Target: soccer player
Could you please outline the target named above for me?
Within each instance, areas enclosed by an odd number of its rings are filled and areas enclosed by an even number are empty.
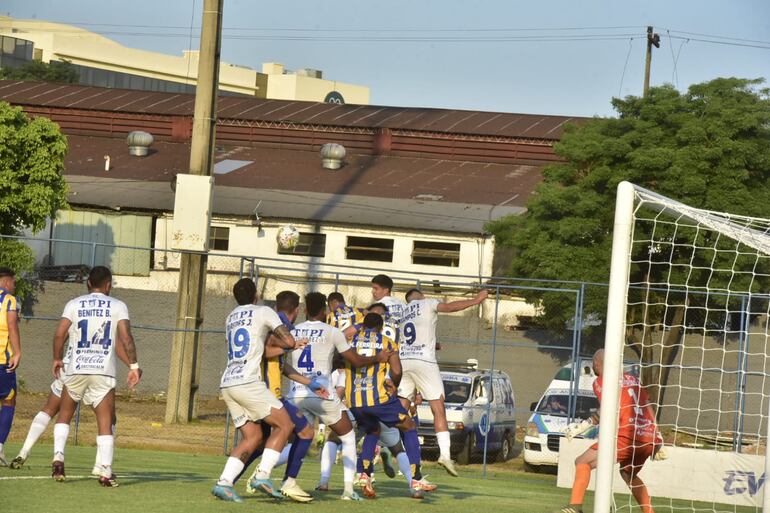
[[[3,267],[0,271],[0,466],[8,466],[3,448],[11,429],[15,412],[17,383],[15,371],[18,367],[21,356],[21,350],[18,317],[19,306],[15,296],[16,283],[14,270]]]
[[[53,373],[55,378],[60,378],[64,384],[59,412],[54,429],[54,456],[52,466],[52,477],[57,481],[65,481],[64,453],[71,422],[77,403],[81,402],[92,407],[96,416],[98,429],[97,446],[100,457],[101,473],[98,483],[105,487],[116,487],[118,483],[112,471],[114,436],[112,431],[116,381],[115,343],[122,345],[129,361],[128,386],[134,388],[141,378],[134,341],[130,328],[128,310],[124,302],[109,296],[112,284],[112,273],[107,267],[97,266],[90,271],[87,283],[89,293],[69,301],[65,307],[55,333],[53,345]],[[69,364],[65,369],[63,359],[64,345],[68,338],[75,345]]]
[[[392,296],[393,281],[388,275],[380,274],[373,277],[371,281],[372,287],[372,296],[375,302],[384,304],[387,309],[389,316],[398,324],[406,308],[406,304],[400,300]]]
[[[283,498],[270,481],[270,475],[293,428],[292,421],[282,403],[268,387],[263,379],[261,365],[267,339],[271,332],[284,348],[292,349],[296,342],[277,313],[268,307],[256,305],[257,297],[256,285],[249,278],[243,278],[234,285],[233,294],[239,306],[228,315],[225,326],[228,346],[228,362],[220,383],[220,389],[236,428],[241,432],[242,439],[232,451],[217,483],[212,490],[213,496],[226,501],[243,502],[232,487],[236,477],[243,472],[246,463],[262,440],[262,429],[256,422],[262,421],[271,427],[259,467],[250,481],[253,488],[261,491],[274,498]]]
[[[617,435],[617,461],[620,465],[620,474],[629,487],[643,513],[654,513],[649,494],[645,485],[638,475],[647,459],[654,456],[663,443],[656,426],[655,415],[645,390],[637,378],[630,374],[623,374],[620,398],[619,425]],[[585,493],[589,484],[591,471],[597,466],[598,444],[594,444],[575,460],[576,472],[569,505],[559,510],[558,513],[582,513],[582,505]],[[593,366],[596,377],[593,386],[597,398],[601,401],[604,350],[600,349],[593,356]],[[569,439],[580,432],[577,424],[569,427],[566,434]]]
[[[411,289],[406,295],[407,305],[401,317],[400,328],[401,337],[399,347],[399,356],[402,362],[403,376],[397,393],[406,409],[415,400],[418,389],[423,399],[428,401],[433,415],[435,431],[440,452],[440,456],[437,462],[453,477],[458,475],[451,457],[450,435],[447,424],[443,383],[436,357],[436,329],[439,313],[449,313],[458,312],[480,304],[488,297],[488,291],[482,290],[472,299],[444,303],[434,299],[427,299],[419,289]]]
[[[309,340],[303,349],[295,349],[290,355],[292,367],[299,370],[305,377],[319,380],[329,386],[335,349],[347,362],[356,367],[365,367],[376,363],[383,364],[389,359],[390,354],[384,351],[368,356],[361,356],[350,346],[341,331],[325,323],[326,315],[326,297],[317,291],[305,295],[306,316],[308,320],[296,326],[292,333],[295,338]],[[362,500],[353,490],[353,482],[355,474],[356,440],[352,425],[335,393],[326,399],[321,398],[306,386],[294,381],[287,398],[300,409],[312,426],[316,417],[338,435],[342,445],[344,476],[344,491],[341,498],[345,500]]]
[[[346,400],[358,424],[366,431],[361,452],[364,471],[363,480],[363,492],[366,497],[375,497],[376,493],[368,477],[371,473],[375,449],[380,433],[381,423],[388,427],[397,427],[401,432],[408,459],[413,467],[418,464],[420,451],[415,424],[396,396],[388,393],[386,389],[386,380],[389,376],[397,386],[401,378],[401,365],[397,352],[393,352],[388,359],[388,364],[376,364],[358,367],[349,363],[347,371]],[[352,338],[351,345],[357,353],[367,356],[373,356],[382,351],[397,351],[397,344],[382,333],[383,318],[375,313],[369,313],[364,317],[363,329]],[[412,479],[412,469],[408,469],[406,475],[412,498],[423,498],[423,484]]]
[[[337,328],[343,332],[352,326],[361,324],[366,313],[367,312],[363,309],[346,305],[344,297],[340,292],[333,292],[328,295],[327,302],[329,311],[326,322],[333,327]]]
[[[10,463],[10,469],[21,469],[38,439],[45,431],[52,418],[59,413],[61,401],[61,394],[64,386],[61,379],[55,379],[51,385],[51,390],[44,406],[33,419],[24,443],[19,453]],[[92,475],[101,477],[101,456],[97,446],[97,450]],[[118,358],[129,367],[130,363],[122,345],[117,344],[116,351]],[[70,362],[72,346],[68,344],[64,359],[64,374],[67,374],[67,366]],[[113,407],[112,433],[115,434],[116,415]],[[141,369],[139,371],[141,377]]]

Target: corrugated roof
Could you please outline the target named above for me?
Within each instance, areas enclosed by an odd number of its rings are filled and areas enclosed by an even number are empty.
[[[222,96],[218,101],[218,115],[220,119],[251,121],[284,122],[356,128],[385,128],[400,130],[503,137],[558,140],[565,124],[583,119],[573,117],[441,109],[348,105]],[[193,116],[195,95],[114,89],[86,86],[48,83],[0,81],[0,98],[12,104],[176,116]]]

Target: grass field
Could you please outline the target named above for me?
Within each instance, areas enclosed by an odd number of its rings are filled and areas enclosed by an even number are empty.
[[[484,479],[479,466],[461,467],[461,478],[451,478],[430,462],[425,465],[431,480],[439,485],[439,490],[420,502],[407,497],[405,483],[399,478],[390,480],[380,471],[377,482],[378,498],[365,504],[338,500],[342,478],[340,464],[335,467],[332,479],[332,491],[328,493],[312,492],[316,500],[310,504],[297,504],[287,500],[278,502],[263,496],[250,496],[245,493],[245,482],[240,482],[235,486],[245,499],[245,504],[224,503],[213,498],[210,491],[225,462],[224,456],[116,448],[115,468],[121,486],[113,490],[101,488],[90,474],[96,449],[89,447],[67,447],[67,482],[57,483],[50,478],[50,445],[41,444],[35,448],[25,468],[18,471],[0,467],[0,493],[2,497],[2,513],[54,512],[58,513],[119,512],[123,513],[210,512],[236,511],[266,507],[287,513],[311,510],[318,513],[342,513],[350,511],[384,512],[409,512],[417,510],[440,513],[474,513],[478,512],[535,513],[551,512],[567,502],[570,491],[556,488],[554,475],[535,474],[504,468],[492,468]],[[319,466],[316,458],[307,458],[299,481],[306,491],[312,491],[318,478]],[[658,513],[672,511],[667,499],[653,501]],[[624,512],[639,512],[638,507],[628,508],[626,496],[616,496]],[[19,445],[8,444],[5,451],[9,458],[16,454]],[[753,508],[724,507],[723,511],[755,512]],[[691,511],[696,504],[684,503],[674,511]],[[593,510],[590,492],[585,507],[586,513]],[[279,468],[273,473],[276,478],[282,475],[283,469]],[[699,511],[714,511],[704,504]]]

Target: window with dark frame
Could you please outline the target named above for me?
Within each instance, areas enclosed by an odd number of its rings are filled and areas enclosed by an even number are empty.
[[[229,248],[229,232],[230,228],[228,227],[210,226],[209,239],[209,250],[227,251]]]
[[[348,236],[346,250],[346,258],[350,260],[364,260],[371,261],[392,262],[393,258],[393,247],[394,243],[393,239],[374,238],[370,237]]]
[[[454,267],[459,267],[460,255],[460,243],[450,243],[427,241],[419,241],[415,240],[413,245],[412,260],[412,264]]]
[[[285,249],[278,246],[278,253],[285,255],[300,255],[314,257],[324,257],[325,255],[326,235],[324,234],[305,232],[300,232],[299,240],[296,246],[291,249]]]

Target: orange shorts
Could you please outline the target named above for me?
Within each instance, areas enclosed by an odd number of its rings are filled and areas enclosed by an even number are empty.
[[[620,465],[621,470],[629,471],[633,474],[638,473],[641,469],[646,460],[653,456],[655,444],[651,442],[647,443],[642,443],[638,442],[634,443],[619,439],[617,449],[617,456],[616,460]],[[595,450],[598,450],[598,442],[590,447]]]

